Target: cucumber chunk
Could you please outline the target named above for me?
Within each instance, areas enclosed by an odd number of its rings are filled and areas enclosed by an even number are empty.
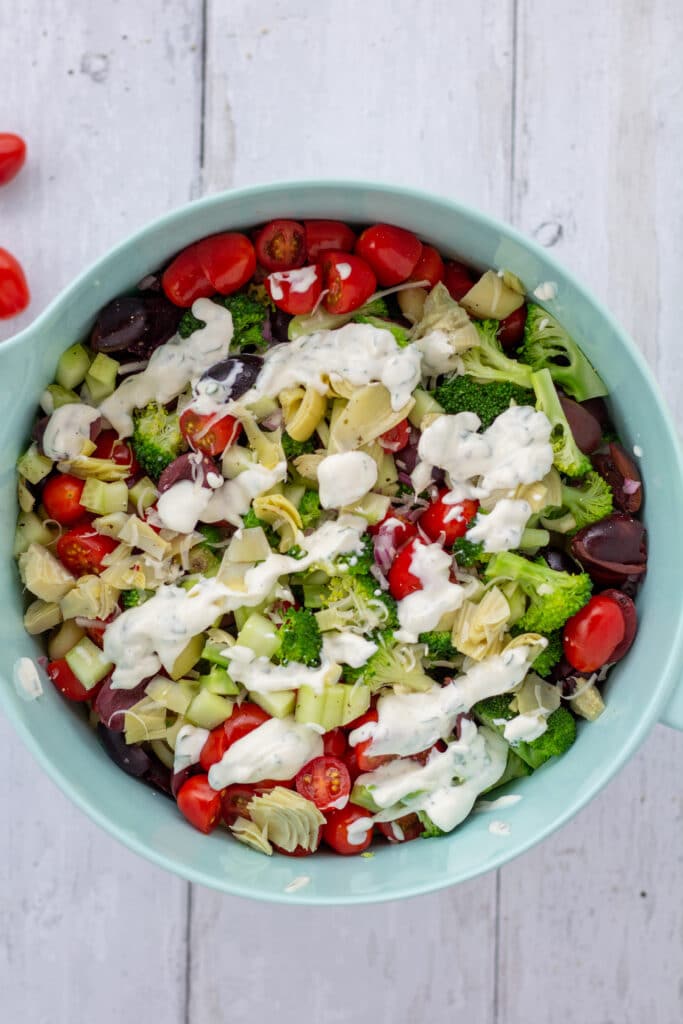
[[[278,718],[284,718],[290,715],[294,712],[297,696],[296,692],[291,690],[284,690],[265,694],[250,692],[249,697],[250,701],[256,704],[273,717]]]
[[[229,675],[225,667],[218,664],[213,664],[207,674],[200,675],[198,682],[201,688],[220,695],[234,696],[240,694],[240,687]],[[202,657],[207,657],[203,650]]]
[[[174,682],[157,675],[147,686],[145,691],[151,699],[178,714],[184,715],[189,707],[195,695],[195,687],[187,681]]]
[[[112,394],[116,387],[116,381],[119,363],[103,353],[98,353],[89,368],[85,376],[85,383],[92,399],[96,404]]]
[[[82,384],[90,366],[90,357],[85,347],[81,343],[76,343],[63,352],[58,362],[55,377],[57,384],[68,390],[72,390]]]
[[[186,715],[187,720],[193,724],[211,730],[230,717],[233,709],[233,703],[226,698],[202,688],[189,705]]]
[[[19,459],[17,463],[18,472],[31,484],[37,484],[49,474],[53,465],[52,460],[40,453],[36,443],[33,443]]]
[[[169,674],[175,682],[187,674],[195,665],[202,655],[205,639],[204,634],[199,634],[192,638],[178,656]]]
[[[86,635],[64,656],[71,670],[81,683],[85,689],[89,690],[95,687],[113,668],[113,664],[107,660],[102,650],[93,643]]]
[[[249,648],[259,657],[271,658],[278,649],[280,645],[277,628],[270,620],[258,612],[253,612],[240,629],[237,638],[237,644]]]
[[[128,506],[129,494],[125,481],[118,481],[107,483],[95,478],[89,478],[86,482],[79,502],[88,510],[98,515],[103,516],[118,512],[125,512]]]

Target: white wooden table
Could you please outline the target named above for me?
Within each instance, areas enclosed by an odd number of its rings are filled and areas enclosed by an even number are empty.
[[[0,241],[24,262],[34,297],[28,314],[0,327],[1,338],[29,322],[75,273],[148,219],[203,193],[279,178],[350,176],[413,184],[464,200],[511,221],[554,251],[604,298],[642,346],[672,404],[681,396],[681,262],[683,258],[683,69],[683,6],[679,0],[581,2],[577,0],[420,0],[289,0],[120,0],[110,3],[87,0],[5,0],[0,6],[0,130],[19,130],[28,140],[30,160],[22,175],[0,194]],[[0,832],[0,1019],[25,1024],[105,1024],[138,1019],[180,1024],[250,1020],[343,1022],[520,1024],[539,1020],[562,1024],[675,1024],[683,1018],[683,738],[658,726],[633,762],[579,817],[539,848],[502,870],[455,889],[409,902],[339,911],[318,911],[254,904],[190,886],[127,852],[75,810],[38,769],[4,722],[0,722],[0,770],[4,826]]]

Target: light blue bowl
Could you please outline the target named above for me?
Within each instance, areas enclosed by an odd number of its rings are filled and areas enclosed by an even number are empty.
[[[0,347],[0,391],[2,404],[0,494],[3,522],[0,543],[0,593],[2,601],[0,703],[31,751],[70,798],[127,846],[179,875],[229,893],[266,900],[315,905],[361,903],[410,896],[458,883],[507,862],[563,824],[589,801],[633,753],[667,706],[667,720],[683,729],[683,687],[671,702],[680,673],[682,640],[683,552],[676,510],[683,508],[683,471],[676,437],[662,398],[640,353],[604,308],[542,250],[506,226],[450,201],[402,188],[347,182],[302,182],[250,188],[205,199],[165,216],[121,245],[75,281],[29,328]],[[59,353],[87,333],[99,308],[195,239],[226,228],[241,228],[280,217],[336,217],[353,222],[387,221],[408,227],[443,251],[484,267],[507,268],[519,275],[530,291],[546,280],[557,282],[557,298],[547,304],[578,340],[609,385],[617,425],[628,446],[641,446],[651,565],[639,599],[640,630],[634,648],[609,678],[606,713],[594,724],[581,726],[578,742],[565,757],[511,788],[524,799],[497,815],[511,825],[509,837],[489,833],[490,814],[477,814],[445,839],[377,847],[373,858],[342,858],[324,854],[298,861],[279,856],[267,858],[218,833],[205,838],[186,825],[171,802],[122,773],[106,756],[80,715],[64,702],[48,682],[40,700],[27,703],[16,694],[12,681],[13,665],[21,656],[38,657],[42,647],[22,629],[22,595],[11,553],[15,512],[15,460],[26,444],[39,395],[53,377]],[[302,874],[311,879],[306,886],[287,894],[287,884]]]

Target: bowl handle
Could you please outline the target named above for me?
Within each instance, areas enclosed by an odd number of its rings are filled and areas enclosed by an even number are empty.
[[[665,708],[660,720],[664,724],[670,727],[683,731],[683,681],[680,682],[670,698],[669,702]]]

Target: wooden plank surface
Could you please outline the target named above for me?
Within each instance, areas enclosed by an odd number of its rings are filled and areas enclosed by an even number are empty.
[[[155,214],[200,193],[252,182],[310,176],[378,178],[434,189],[513,220],[587,280],[636,337],[673,403],[683,382],[678,339],[682,217],[683,77],[680,66],[683,9],[678,1],[546,4],[539,0],[495,0],[486,5],[438,0],[322,4],[309,0],[206,0],[98,5],[30,0],[11,15],[0,8],[1,121],[29,138],[32,159],[21,177],[0,194],[0,240],[24,261],[33,286],[34,305],[20,322],[0,324],[0,339],[31,318],[84,265]],[[658,727],[632,763],[572,824],[512,865],[454,890],[406,902],[335,912],[263,906],[188,886],[145,863],[99,832],[46,781],[4,723],[0,723],[6,828],[0,836],[0,988],[4,1019],[110,1024],[142,1011],[179,1024],[271,1017],[287,1024],[306,1019],[406,1024],[421,1020],[513,1024],[552,1017],[559,1024],[673,1024],[683,1017],[681,737]]]

